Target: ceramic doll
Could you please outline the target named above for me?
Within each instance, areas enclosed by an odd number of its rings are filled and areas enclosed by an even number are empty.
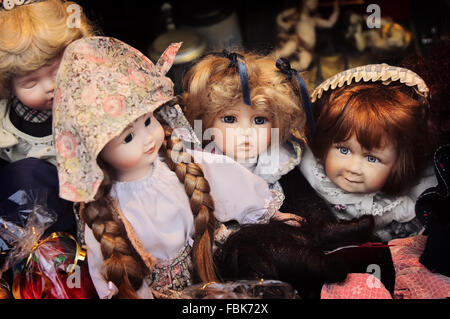
[[[216,256],[221,273],[225,278],[274,278],[288,281],[305,296],[315,296],[324,282],[342,280],[351,268],[350,263],[363,265],[369,260],[352,260],[347,256],[325,255],[325,252],[346,245],[363,243],[372,239],[373,218],[368,216],[348,221],[338,221],[327,203],[315,191],[301,173],[298,165],[301,161],[304,144],[301,133],[305,126],[311,132],[315,130],[310,111],[308,93],[303,81],[284,58],[276,62],[270,58],[248,53],[224,52],[207,55],[200,60],[187,72],[183,81],[183,99],[185,114],[197,133],[204,141],[203,146],[206,151],[226,154],[266,181],[270,187],[279,191],[283,196],[284,201],[280,211],[301,216],[304,221],[299,229],[273,223],[243,227],[236,232],[236,228],[229,227],[233,233],[226,241],[222,242]],[[369,254],[360,252],[361,256]]]
[[[57,75],[56,86],[54,129],[61,197],[71,201],[84,203],[81,215],[86,224],[85,233],[90,273],[100,298],[149,298],[169,290],[179,290],[197,281],[208,282],[217,280],[212,255],[213,240],[216,223],[234,220],[240,223],[263,223],[280,214],[278,210],[280,205],[264,181],[226,156],[185,149],[180,139],[173,135],[170,127],[177,123],[172,116],[181,110],[174,105],[173,83],[166,75],[181,44],[172,44],[155,65],[137,50],[116,39],[103,37],[93,37],[76,41],[67,48]]]
[[[62,200],[58,196],[58,182],[52,132],[52,106],[54,95],[54,77],[58,68],[63,50],[68,44],[77,39],[93,33],[93,29],[82,12],[81,7],[73,3],[58,0],[30,1],[3,1],[0,5],[0,159],[0,179],[7,182],[0,184],[0,202],[22,189],[39,189],[47,191],[48,207],[58,213],[59,219],[48,231],[67,231],[75,234],[75,221],[72,210],[72,203]],[[67,23],[73,12],[69,9],[71,5],[76,7],[79,12],[77,23],[72,27]]]
[[[407,69],[382,64],[357,67],[341,72],[319,85],[312,94],[316,124],[315,134],[309,136],[309,148],[305,153],[300,165],[303,173],[315,190],[331,204],[338,219],[350,219],[371,214],[375,219],[375,233],[384,243],[394,238],[410,236],[419,232],[422,226],[415,216],[414,207],[417,196],[425,189],[436,184],[434,174],[425,169],[433,147],[433,142],[430,138],[428,113],[429,105],[427,100],[428,88],[423,80],[415,73]]]

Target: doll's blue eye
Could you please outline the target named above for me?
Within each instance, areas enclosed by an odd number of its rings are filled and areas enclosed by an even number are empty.
[[[224,116],[223,118],[223,122],[226,123],[231,124],[236,122],[236,120],[235,116]]]
[[[151,123],[151,119],[149,116],[149,119],[148,117],[144,123],[146,127],[150,125]]]
[[[376,157],[368,155],[367,158],[368,162],[374,163],[379,162],[379,158],[378,160]]]
[[[266,123],[268,121],[267,118],[260,116],[254,118],[254,123],[257,125],[262,125]]]
[[[349,149],[345,147],[338,147],[338,148],[340,152],[341,153],[345,155],[349,154]]]
[[[127,135],[124,139],[123,143],[126,144],[132,141],[134,137],[134,135],[135,134],[131,133]]]

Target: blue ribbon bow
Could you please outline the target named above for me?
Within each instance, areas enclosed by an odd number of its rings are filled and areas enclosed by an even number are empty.
[[[313,136],[315,131],[315,125],[314,118],[312,113],[312,109],[311,102],[307,88],[305,82],[295,69],[292,69],[290,64],[288,60],[284,58],[279,58],[276,62],[276,66],[283,74],[287,75],[289,79],[292,79],[292,76],[295,76],[299,82],[303,107],[306,115],[307,121],[307,125],[310,135]]]
[[[237,64],[240,78],[243,100],[246,105],[251,106],[250,93],[250,89],[247,68],[245,58],[241,55],[237,53],[233,52],[229,52],[228,50],[224,50],[219,53],[213,53],[213,55],[227,58],[230,60],[229,67],[235,67]]]

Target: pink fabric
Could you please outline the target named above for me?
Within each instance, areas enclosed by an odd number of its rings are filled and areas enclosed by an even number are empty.
[[[396,272],[396,281],[394,295],[394,299],[437,299],[450,297],[450,278],[438,273],[433,273],[420,263],[419,259],[425,247],[427,237],[423,236],[409,237],[411,238],[397,239],[388,242],[392,245],[391,252]]]
[[[420,235],[413,237],[393,240],[389,242],[394,266],[396,273],[396,279],[393,299],[438,299],[450,297],[450,278],[440,274],[431,272],[418,261],[422,253],[426,243],[426,237]],[[392,299],[389,293],[381,283],[376,278],[369,274],[349,274],[343,283],[324,285],[321,294],[321,299]],[[380,288],[373,289],[378,286],[377,283],[379,283]]]
[[[322,289],[321,294],[321,299],[392,299],[392,298],[389,292],[379,280],[374,276],[370,274],[357,273],[353,273],[348,275],[344,282],[335,284],[325,284]]]

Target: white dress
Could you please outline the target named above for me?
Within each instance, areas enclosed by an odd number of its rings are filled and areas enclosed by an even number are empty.
[[[305,177],[318,194],[328,201],[334,209],[336,216],[340,219],[351,219],[360,217],[364,215],[374,215],[377,232],[394,221],[401,223],[409,222],[415,218],[415,203],[417,198],[424,190],[437,184],[437,181],[433,173],[426,172],[425,176],[415,185],[409,191],[407,195],[390,197],[379,192],[366,194],[350,193],[346,192],[335,185],[326,175],[323,165],[316,160],[309,147],[304,152],[300,168]]]
[[[118,182],[112,187],[111,195],[117,199],[121,210],[133,227],[135,232],[143,244],[146,251],[152,254],[159,262],[164,263],[180,254],[187,246],[192,246],[194,230],[194,219],[184,187],[178,180],[176,176],[163,161],[157,159],[151,172],[142,179],[129,182]],[[228,157],[194,150],[192,154],[196,162],[201,165],[205,176],[209,182],[215,206],[215,216],[219,222],[234,220],[240,223],[260,223],[267,222],[274,213],[278,210],[282,203],[277,201],[277,197],[264,180],[248,171]],[[108,283],[102,278],[102,269],[103,259],[98,241],[94,237],[91,229],[86,226],[85,235],[90,275],[101,299],[109,294]],[[144,280],[143,286],[137,291],[142,298],[151,298],[150,291]]]

